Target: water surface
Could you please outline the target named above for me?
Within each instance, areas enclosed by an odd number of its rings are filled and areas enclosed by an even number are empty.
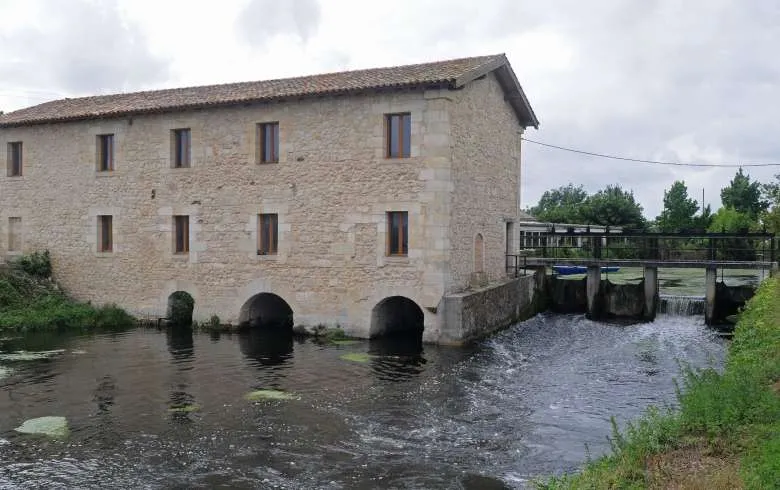
[[[542,315],[513,327],[468,349],[425,346],[421,353],[407,345],[360,342],[346,347],[250,335],[193,334],[189,331],[132,330],[124,333],[77,337],[32,336],[0,342],[0,351],[65,349],[46,360],[0,363],[12,373],[0,380],[0,488],[481,488],[522,487],[535,476],[576,470],[588,456],[595,457],[609,450],[610,416],[615,414],[621,423],[637,416],[648,406],[674,403],[673,377],[679,373],[678,360],[697,366],[722,365],[725,343],[703,325],[701,317],[659,317],[655,323],[627,326],[593,323],[577,315]],[[16,434],[12,429],[28,418],[50,415],[67,416],[72,435],[63,442]],[[243,395],[256,389],[275,389],[297,394],[298,400],[246,401]],[[366,363],[343,360],[344,353],[370,353]],[[171,407],[193,407],[191,412],[170,411]]]

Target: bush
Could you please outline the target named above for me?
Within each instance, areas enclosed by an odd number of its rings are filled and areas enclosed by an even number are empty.
[[[21,256],[16,262],[20,269],[27,274],[33,277],[46,279],[51,277],[52,273],[52,266],[49,251],[45,250],[44,252],[34,252],[30,254]]]

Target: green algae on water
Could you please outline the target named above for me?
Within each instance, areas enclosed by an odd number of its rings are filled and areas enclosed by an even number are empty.
[[[357,344],[361,341],[358,340],[346,339],[343,339],[339,340],[331,340],[330,343],[334,345],[341,346],[349,346]]]
[[[168,411],[172,413],[191,413],[199,411],[202,408],[197,404],[187,404],[185,405],[176,405],[169,408]]]
[[[258,390],[252,391],[244,395],[244,398],[248,401],[277,400],[297,400],[301,398],[297,395],[279,390],[269,389]]]
[[[42,435],[54,438],[65,438],[70,434],[66,417],[56,416],[46,416],[27,420],[21,426],[14,429],[17,432],[25,434]]]
[[[354,353],[347,353],[340,356],[340,359],[352,362],[363,363],[367,363],[374,357],[366,353]]]

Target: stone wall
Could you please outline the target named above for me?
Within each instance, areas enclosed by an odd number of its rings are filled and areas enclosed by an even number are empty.
[[[438,341],[442,316],[435,314],[444,293],[466,284],[477,229],[486,237],[486,270],[498,277],[503,267],[503,221],[515,207],[513,172],[517,125],[492,75],[459,91],[414,91],[323,98],[26,127],[0,129],[0,148],[13,141],[23,141],[24,160],[22,177],[0,176],[0,248],[8,258],[8,218],[22,217],[22,251],[50,249],[58,281],[76,298],[97,303],[116,303],[139,315],[164,316],[170,293],[187,290],[195,300],[195,320],[202,321],[216,314],[225,322],[237,322],[242,306],[257,293],[272,292],[290,304],[296,323],[338,325],[354,335],[367,336],[372,308],[384,298],[401,295],[414,301],[425,315],[424,340]],[[384,114],[409,111],[412,121],[411,159],[385,159]],[[409,212],[409,248],[407,257],[386,256],[387,211]],[[279,121],[280,161],[275,164],[257,164],[257,123]],[[278,213],[278,255],[257,255],[257,214]],[[171,131],[178,128],[191,128],[191,168],[172,168]],[[96,137],[107,132],[115,135],[115,170],[96,172]],[[173,215],[190,215],[190,253],[173,254]],[[100,215],[113,215],[113,252],[99,253],[97,220]],[[452,170],[453,154],[457,154],[457,173]]]
[[[452,180],[454,187],[452,210],[452,256],[451,279],[446,290],[457,291],[468,286],[471,275],[480,269],[475,260],[475,244],[481,234],[484,250],[484,279],[490,282],[506,277],[506,222],[517,220],[518,214],[521,128],[494,75],[490,74],[485,78],[476,81],[454,95],[452,122],[452,137],[455,144],[452,155]]]
[[[518,321],[524,320],[537,313],[536,308],[535,279],[531,274],[473,291],[446,295],[442,304],[442,313],[444,317],[444,326],[440,342],[445,343],[458,344],[484,336]]]

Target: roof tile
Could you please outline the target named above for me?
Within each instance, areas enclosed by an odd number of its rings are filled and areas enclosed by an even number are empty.
[[[483,66],[504,59],[504,55],[493,55],[419,64],[360,70],[272,80],[159,90],[56,100],[16,111],[0,116],[0,127],[7,127],[37,124],[180,110],[208,106],[218,106],[252,102],[270,101],[293,97],[301,97],[350,92],[373,89],[443,84],[452,86],[459,77]]]

